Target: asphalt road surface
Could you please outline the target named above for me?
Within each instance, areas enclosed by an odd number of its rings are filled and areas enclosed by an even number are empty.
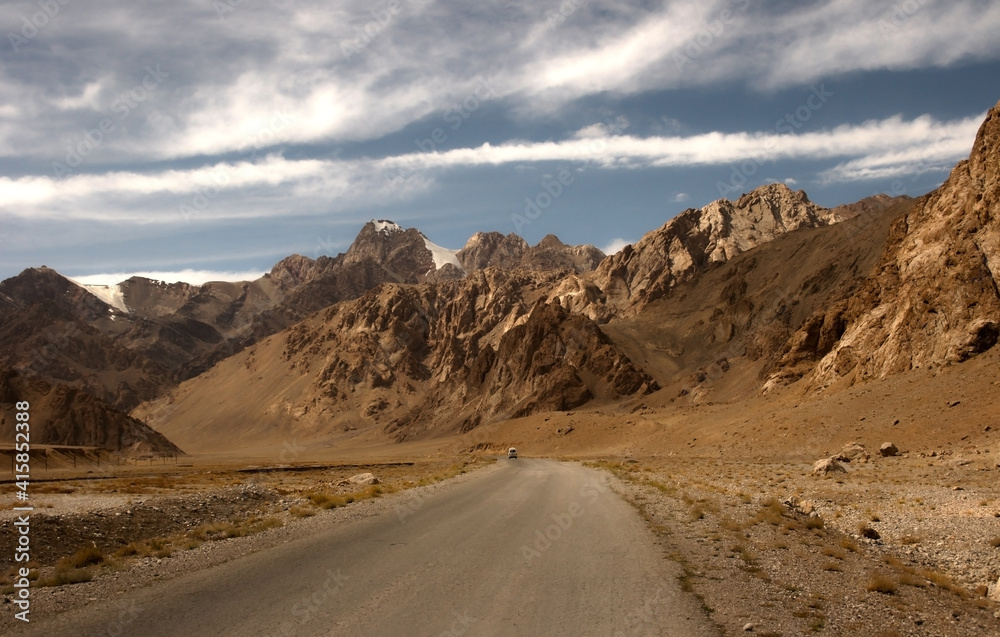
[[[678,567],[664,557],[663,548],[631,507],[609,489],[602,473],[572,464],[536,459],[501,460],[502,467],[433,493],[411,508],[356,522],[334,525],[318,534],[164,582],[130,593],[138,611],[125,628],[116,625],[120,612],[111,599],[31,625],[31,635],[234,636],[327,635],[370,636],[448,636],[471,635],[571,636],[664,635],[690,637],[719,634],[691,595],[681,592],[677,581]]]

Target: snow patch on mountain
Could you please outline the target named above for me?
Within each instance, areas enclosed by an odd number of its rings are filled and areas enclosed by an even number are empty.
[[[389,233],[402,232],[405,230],[394,222],[387,220],[373,220],[371,222],[374,226],[376,232],[380,232],[388,235]]]
[[[129,313],[130,311],[125,303],[123,292],[120,285],[88,285],[73,281],[76,284],[95,296],[108,305],[122,312]]]
[[[437,245],[428,240],[425,236],[421,235],[424,241],[426,248],[430,251],[436,267],[436,269],[440,269],[446,264],[451,264],[460,269],[460,271],[465,272],[457,256],[458,250],[451,250]]]

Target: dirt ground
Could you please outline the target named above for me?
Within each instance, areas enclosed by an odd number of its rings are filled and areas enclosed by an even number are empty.
[[[810,467],[799,463],[747,463],[692,459],[652,462],[596,462],[622,478],[620,490],[662,537],[669,553],[686,568],[686,585],[699,595],[725,634],[801,635],[814,633],[836,635],[1000,635],[1000,604],[987,598],[1000,576],[1000,495],[993,473],[918,459],[887,458],[850,468],[849,473],[826,477],[810,476]]]

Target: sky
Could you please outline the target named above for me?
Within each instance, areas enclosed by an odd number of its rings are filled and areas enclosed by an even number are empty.
[[[41,264],[88,283],[115,283],[135,274],[185,281],[254,279],[290,253],[314,257],[343,253],[368,219],[389,219],[421,230],[433,243],[457,250],[477,231],[516,232],[533,244],[551,232],[569,244],[591,243],[610,253],[659,227],[684,209],[739,195],[767,182],[784,182],[824,207],[847,203],[881,192],[918,196],[936,188],[968,153],[985,112],[1000,100],[1000,6],[994,0],[713,0],[687,1],[187,0],[3,0],[0,20],[0,280]]]

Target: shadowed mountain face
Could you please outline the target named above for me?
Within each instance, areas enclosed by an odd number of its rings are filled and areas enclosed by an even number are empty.
[[[29,401],[31,418],[31,442],[36,445],[63,445],[95,447],[130,454],[174,455],[184,453],[161,434],[139,421],[124,414],[84,391],[63,385],[54,386],[41,379],[28,377],[10,369],[0,369],[0,433],[4,440],[13,441],[15,432],[15,404],[20,401]]]

